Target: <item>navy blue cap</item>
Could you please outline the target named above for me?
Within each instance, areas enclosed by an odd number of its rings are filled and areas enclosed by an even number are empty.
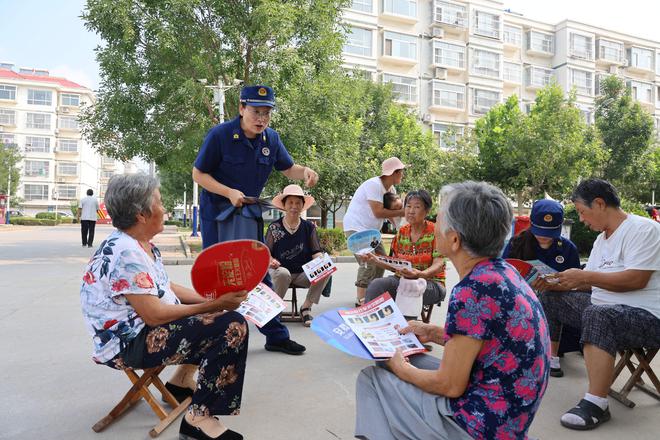
[[[544,199],[536,201],[533,205],[530,217],[531,226],[530,229],[533,234],[545,237],[556,238],[560,237],[564,216],[564,210],[560,203],[554,200]]]
[[[246,105],[255,106],[275,107],[275,95],[273,89],[267,86],[261,85],[257,85],[253,86],[247,86],[242,89],[240,95],[240,102]]]

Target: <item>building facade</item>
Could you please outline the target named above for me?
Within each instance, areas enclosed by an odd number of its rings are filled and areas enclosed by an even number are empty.
[[[20,165],[21,179],[16,196],[23,200],[21,207],[24,213],[29,215],[45,211],[69,212],[70,203],[83,197],[88,189],[93,189],[95,194],[102,196],[109,177],[114,174],[133,170],[134,166],[129,164],[128,169],[120,162],[100,156],[81,136],[78,119],[83,106],[93,105],[95,98],[91,90],[64,78],[51,77],[47,70],[22,68],[17,69],[10,63],[0,63],[0,140],[6,146],[11,146],[18,149],[22,157]]]
[[[350,29],[343,50],[344,67],[359,70],[378,82],[391,83],[397,100],[416,109],[422,122],[437,134],[441,146],[446,146],[492,107],[514,94],[518,96],[522,111],[528,112],[533,104],[537,91],[554,79],[566,91],[575,90],[577,104],[587,122],[593,123],[594,98],[600,94],[600,83],[607,75],[617,75],[624,79],[634,98],[655,117],[656,129],[660,120],[660,43],[568,20],[555,24],[539,22],[503,9],[503,2],[487,0],[463,1],[457,0],[354,0],[344,12],[343,19]]]

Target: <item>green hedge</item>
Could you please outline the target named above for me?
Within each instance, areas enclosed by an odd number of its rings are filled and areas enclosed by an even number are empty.
[[[338,228],[331,228],[327,229],[323,228],[317,228],[318,233],[321,246],[323,248],[330,254],[339,252],[346,248],[346,239],[344,234],[342,230]]]
[[[10,224],[18,225],[39,226],[54,226],[59,223],[53,219],[49,219],[26,217],[10,217]]]
[[[174,225],[178,227],[182,227],[183,226],[183,222],[179,220],[168,220],[163,223],[166,225]]]

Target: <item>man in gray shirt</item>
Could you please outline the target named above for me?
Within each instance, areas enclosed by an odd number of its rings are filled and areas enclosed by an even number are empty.
[[[93,247],[93,243],[95,228],[97,217],[97,211],[99,208],[99,204],[97,198],[93,194],[93,189],[87,189],[87,196],[81,199],[80,205],[78,209],[77,216],[81,224],[82,246],[86,246],[90,248]]]

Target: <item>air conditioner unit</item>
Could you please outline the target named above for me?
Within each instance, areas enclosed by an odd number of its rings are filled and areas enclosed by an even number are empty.
[[[612,74],[618,74],[619,68],[619,67],[615,65],[611,65],[609,68],[609,73]]]
[[[432,31],[432,37],[437,38],[444,38],[444,29],[435,27]]]
[[[422,116],[422,121],[425,123],[430,123],[431,121],[431,115],[427,113]]]
[[[436,67],[434,70],[434,78],[440,80],[446,80],[447,78],[447,70],[444,68],[440,67]]]

